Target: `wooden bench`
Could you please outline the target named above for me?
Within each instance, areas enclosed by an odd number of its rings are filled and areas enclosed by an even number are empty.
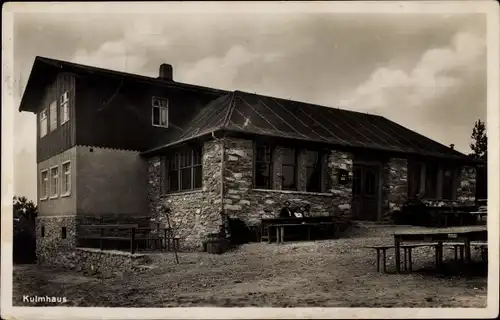
[[[315,217],[303,217],[299,218],[295,217],[273,218],[261,219],[260,230],[260,241],[266,241],[271,242],[273,237],[273,233],[268,230],[271,225],[284,225],[288,224],[291,225],[295,225],[305,223],[339,223],[339,218],[332,216],[317,216]]]
[[[335,226],[335,235],[338,229],[338,224],[334,222],[319,222],[315,223],[307,222],[301,222],[303,223],[298,223],[272,224],[268,226],[269,233],[268,244],[272,242],[271,236],[273,227],[276,229],[276,238],[278,244],[284,243],[285,235],[285,228],[295,228],[299,227],[306,228],[307,232],[307,240],[311,240],[311,228],[318,228],[326,226],[326,227],[331,226]]]
[[[433,247],[437,246],[437,243],[416,243],[412,244],[404,244],[400,246],[403,248],[404,258],[404,271],[412,271],[412,251],[414,248],[425,247]],[[386,273],[386,254],[387,250],[396,248],[392,245],[377,245],[375,246],[368,246],[365,248],[375,249],[377,253],[377,272],[381,271],[380,270],[380,252],[382,252],[383,266],[383,272]]]

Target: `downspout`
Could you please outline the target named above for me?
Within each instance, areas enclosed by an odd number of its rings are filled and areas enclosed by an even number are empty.
[[[223,200],[224,196],[224,179],[225,159],[225,151],[224,138],[217,138],[215,134],[215,131],[212,131],[212,136],[214,140],[221,143],[221,149],[222,147],[221,154],[221,167],[220,182],[221,188],[220,192],[221,200],[221,213],[224,213],[224,204]],[[225,220],[221,222],[225,223]]]

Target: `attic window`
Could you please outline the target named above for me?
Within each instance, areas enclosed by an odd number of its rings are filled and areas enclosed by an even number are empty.
[[[152,97],[152,125],[155,126],[168,128],[168,99],[159,97]]]

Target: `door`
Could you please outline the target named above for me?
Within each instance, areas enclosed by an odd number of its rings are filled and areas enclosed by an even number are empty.
[[[353,212],[355,219],[362,220],[374,221],[378,220],[379,198],[379,167],[372,165],[365,165],[355,164],[353,168]]]

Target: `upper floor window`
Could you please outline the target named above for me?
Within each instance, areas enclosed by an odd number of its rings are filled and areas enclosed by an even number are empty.
[[[50,105],[49,107],[50,113],[50,130],[51,132],[55,130],[57,127],[57,101],[53,101]]]
[[[166,172],[165,186],[164,190],[167,192],[173,192],[200,189],[202,186],[202,154],[201,147],[197,147],[193,148],[187,148],[174,153],[165,159],[165,174]]]
[[[40,199],[43,200],[48,198],[49,188],[48,170],[42,170],[40,174]]]
[[[69,92],[67,91],[60,96],[60,121],[61,125],[69,121]]]
[[[297,190],[297,154],[296,149],[292,148],[283,148],[282,167],[282,190]]]
[[[47,119],[47,110],[45,109],[40,112],[40,137],[43,137],[48,134],[47,133],[48,120]]]
[[[306,174],[307,178],[306,191],[311,192],[322,192],[322,157],[321,153],[317,151],[308,150],[305,152],[306,160]]]
[[[272,147],[268,145],[261,144],[257,144],[256,148],[255,167],[255,178],[254,185],[256,188],[271,189],[272,187]]]
[[[62,163],[62,177],[61,194],[62,196],[66,196],[70,194],[71,192],[71,163],[72,162],[69,161]]]
[[[153,126],[158,126],[168,128],[168,99],[159,97],[152,97],[152,122]]]
[[[50,168],[50,196],[51,198],[55,198],[58,196],[59,192],[59,167],[57,166]]]

